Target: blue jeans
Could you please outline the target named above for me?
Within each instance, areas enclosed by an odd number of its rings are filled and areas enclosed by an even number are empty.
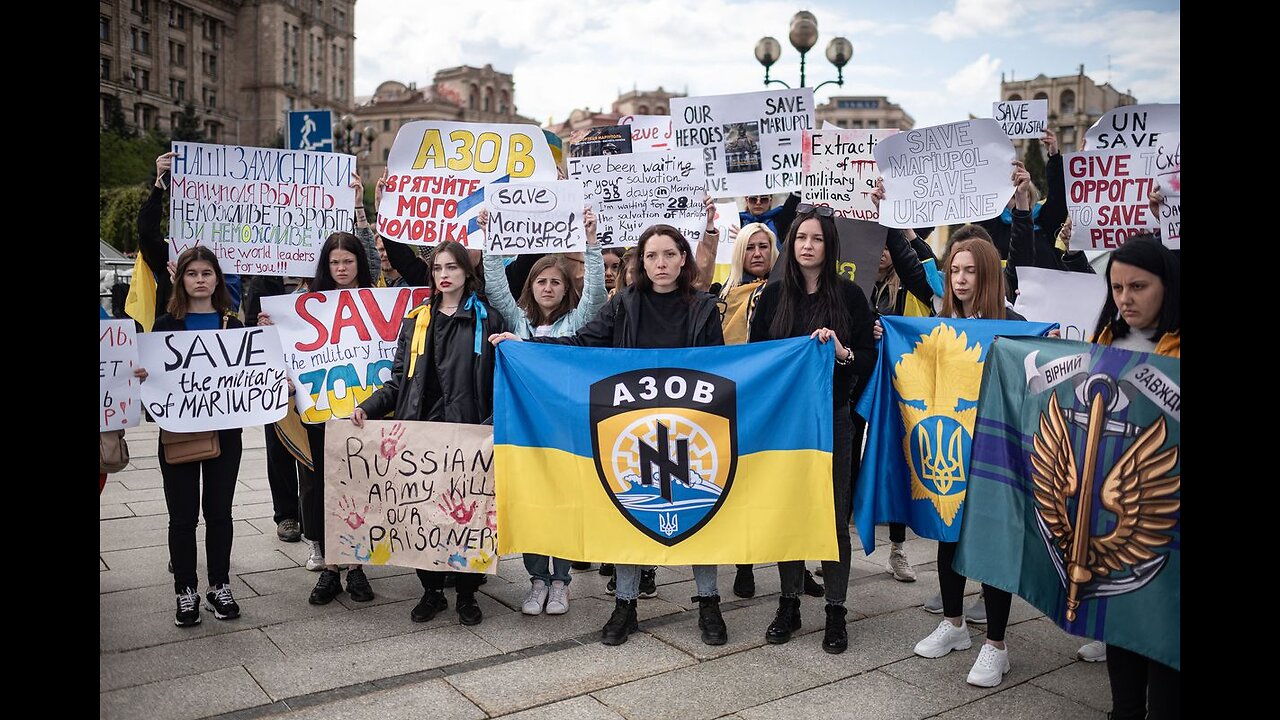
[[[616,584],[615,599],[626,601],[637,599],[639,594],[640,573],[644,566],[623,564],[615,564]],[[698,596],[702,597],[718,595],[717,584],[717,574],[718,566],[712,565],[693,565],[693,570]]]
[[[541,580],[549,587],[553,581],[560,581],[567,586],[571,581],[570,570],[571,564],[569,560],[524,552],[523,557],[524,564],[531,580]]]

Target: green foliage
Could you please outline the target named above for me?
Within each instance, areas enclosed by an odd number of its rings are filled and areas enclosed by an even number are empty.
[[[169,140],[164,136],[154,131],[140,137],[125,136],[111,131],[100,132],[100,188],[109,188],[147,183],[154,180],[155,172],[155,157],[169,150]]]
[[[151,186],[144,184],[100,189],[100,237],[118,250],[131,252],[136,250],[138,237],[137,222],[138,211],[149,195]],[[167,224],[167,217],[161,217],[162,234]]]
[[[134,132],[128,126],[123,112],[121,103],[118,97],[114,95],[107,95],[106,99],[108,103],[107,117],[105,121],[105,130],[121,137],[132,136]]]
[[[187,103],[177,118],[177,122],[172,133],[172,139],[176,141],[199,142],[206,142],[200,118],[192,103]]]
[[[1039,191],[1042,197],[1047,193],[1045,162],[1040,141],[1032,138],[1028,143],[1023,161],[1033,183]]]

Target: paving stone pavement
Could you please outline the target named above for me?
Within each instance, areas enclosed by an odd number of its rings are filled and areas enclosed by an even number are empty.
[[[773,564],[756,565],[757,596],[743,600],[732,595],[735,567],[721,567],[719,584],[730,641],[715,648],[700,642],[690,568],[659,568],[659,597],[639,601],[640,632],[620,647],[599,644],[599,632],[614,604],[597,569],[574,571],[568,615],[527,617],[518,612],[528,581],[519,556],[504,557],[480,593],[485,619],[479,626],[462,627],[452,606],[428,623],[413,623],[408,616],[422,589],[410,568],[371,567],[367,570],[377,599],[355,604],[344,594],[326,606],[306,602],[318,574],[305,570],[306,545],[276,539],[260,429],[248,428],[233,514],[235,531],[231,583],[242,610],[241,618],[221,622],[205,611],[194,629],[173,626],[174,596],[167,566],[167,520],[157,456],[156,427],[149,423],[126,434],[134,460],[126,470],[110,476],[100,500],[100,717],[140,719],[253,718],[325,719],[476,718],[603,720],[830,718],[893,720],[943,718],[1105,718],[1110,696],[1105,663],[1079,663],[1073,653],[1084,641],[1067,635],[1017,597],[1007,635],[1012,670],[998,688],[976,688],[964,682],[983,637],[984,626],[971,626],[974,647],[934,661],[916,657],[911,647],[940,620],[919,608],[937,590],[936,543],[910,535],[905,548],[919,575],[916,583],[899,583],[886,573],[887,528],[878,528],[876,552],[866,557],[856,536],[849,592],[849,651],[839,656],[822,652],[823,606],[820,598],[802,598],[802,628],[787,645],[765,644],[764,631],[776,609],[779,585]],[[198,535],[200,576],[204,575],[203,524]]]

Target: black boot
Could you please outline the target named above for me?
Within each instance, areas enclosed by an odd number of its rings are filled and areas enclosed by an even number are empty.
[[[638,630],[638,621],[636,615],[636,599],[628,600],[615,599],[615,608],[611,616],[602,630],[601,637],[601,642],[606,645],[619,645],[626,642],[631,633]]]
[[[483,618],[483,614],[474,594],[465,595],[459,592],[456,608],[462,625],[472,626],[480,624]]]
[[[843,605],[826,604],[826,623],[822,646],[825,652],[836,654],[842,653],[847,649],[848,641],[846,622],[847,609]]]
[[[698,624],[702,634],[702,641],[708,645],[724,645],[727,641],[727,628],[720,610],[720,595],[696,596],[690,599],[699,603],[699,619]]]
[[[806,595],[817,597],[823,597],[825,593],[824,586],[816,581],[810,571],[806,568],[803,588]]]
[[[767,643],[776,644],[782,644],[787,642],[791,639],[793,632],[801,628],[800,597],[779,597],[779,606],[774,619],[768,627],[765,635]]]
[[[426,590],[421,600],[411,611],[411,621],[416,622],[427,622],[434,618],[440,611],[448,607],[448,601],[441,590]]]
[[[756,591],[755,580],[753,570],[753,566],[749,564],[737,565],[737,574],[734,582],[733,591],[736,596],[743,598],[748,598],[753,597]]]

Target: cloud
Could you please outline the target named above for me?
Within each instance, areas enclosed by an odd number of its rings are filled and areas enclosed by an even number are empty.
[[[1051,45],[1070,48],[1101,48],[1110,59],[1110,67],[1086,67],[1086,73],[1098,84],[1110,81],[1113,86],[1123,91],[1131,90],[1140,102],[1166,102],[1179,100],[1180,93],[1180,11],[1175,9],[1165,12],[1146,10],[1119,10],[1086,19],[1040,23],[1037,32]]]
[[[946,41],[964,38],[1005,35],[1025,30],[1023,18],[1054,8],[1056,3],[1051,0],[955,0],[954,10],[938,12],[928,22],[928,32]],[[1095,3],[1091,0],[1083,5],[1090,6]]]

